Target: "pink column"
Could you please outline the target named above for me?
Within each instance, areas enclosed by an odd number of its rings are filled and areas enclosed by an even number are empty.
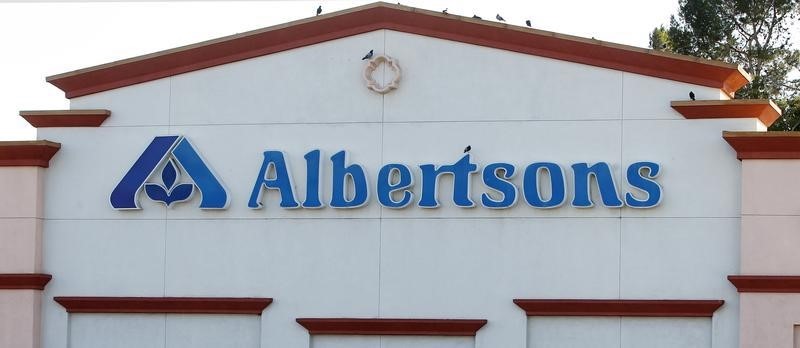
[[[741,254],[741,274],[728,277],[740,292],[740,347],[800,348],[800,342],[795,342],[795,324],[800,322],[800,182],[800,132],[725,132],[724,137],[736,151],[742,163]]]
[[[44,141],[25,141],[23,142],[0,142],[0,309],[0,347],[17,347],[24,348],[40,346],[41,300],[41,292],[51,276],[41,273],[42,205],[42,177],[44,168],[48,167],[50,158],[59,150],[60,144]]]

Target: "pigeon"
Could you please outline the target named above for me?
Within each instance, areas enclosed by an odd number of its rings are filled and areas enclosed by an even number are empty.
[[[373,50],[371,50],[361,59],[364,60],[370,59],[372,58],[374,53],[373,54]]]
[[[316,13],[317,16],[321,14],[322,12],[322,7],[321,5],[317,8]]]
[[[526,20],[525,22],[528,27],[532,27],[531,22],[530,20]]]
[[[689,93],[689,97],[693,102],[695,99],[695,95],[693,91],[690,91]]]
[[[472,17],[473,19],[477,19],[481,20],[482,18],[480,16],[474,15]]]
[[[466,153],[467,153],[471,150],[471,146],[469,145],[467,146],[466,147],[463,152]]]
[[[448,8],[447,8],[443,10],[442,13],[446,15],[448,14]]]
[[[505,22],[505,19],[498,14],[497,13],[496,18],[499,21]]]

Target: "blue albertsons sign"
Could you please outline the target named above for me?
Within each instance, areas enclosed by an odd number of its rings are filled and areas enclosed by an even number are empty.
[[[411,167],[398,163],[390,163],[380,167],[375,185],[370,187],[364,168],[358,164],[348,164],[346,151],[339,151],[329,158],[331,166],[331,196],[328,206],[335,208],[355,208],[368,204],[371,190],[374,186],[379,204],[388,208],[403,208],[413,203],[422,208],[435,208],[440,206],[438,195],[438,178],[443,175],[451,175],[453,179],[453,202],[456,206],[468,208],[478,205],[471,199],[471,176],[479,171],[484,184],[491,192],[481,193],[479,205],[487,208],[500,209],[513,207],[521,196],[530,207],[546,209],[559,207],[567,201],[567,185],[564,170],[560,165],[550,162],[537,162],[527,165],[522,171],[522,193],[511,180],[517,173],[516,165],[508,163],[490,163],[480,170],[477,164],[471,162],[471,156],[466,154],[453,164],[418,164],[421,175],[420,195],[416,200],[412,191],[414,183]],[[202,197],[199,208],[204,209],[225,209],[229,200],[226,190],[186,138],[179,136],[159,136],[153,140],[112,192],[110,200],[114,209],[139,209],[138,198],[142,188],[149,199],[168,205],[188,200],[196,190]],[[572,206],[582,208],[592,207],[594,203],[591,192],[592,181],[596,183],[602,204],[607,207],[650,208],[659,205],[663,192],[656,179],[660,172],[659,164],[652,162],[635,162],[626,169],[626,181],[634,190],[621,196],[608,162],[592,163],[575,163],[570,166],[573,174]],[[306,194],[301,203],[294,192],[290,168],[282,151],[265,151],[247,206],[254,209],[262,208],[262,197],[272,189],[279,195],[281,208],[320,208],[324,206],[321,195],[321,181],[322,155],[320,150],[313,150],[305,154],[306,170]],[[178,183],[181,169],[185,171],[193,183]],[[159,167],[161,183],[148,182]]]

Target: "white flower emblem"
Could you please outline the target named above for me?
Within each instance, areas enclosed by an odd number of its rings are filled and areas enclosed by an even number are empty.
[[[381,94],[385,94],[399,87],[399,82],[401,78],[401,70],[397,60],[387,56],[381,55],[377,55],[369,60],[364,71],[364,78],[367,84],[367,88]],[[383,86],[376,82],[372,76],[374,72],[380,65],[385,63],[394,73],[394,78],[387,84]]]

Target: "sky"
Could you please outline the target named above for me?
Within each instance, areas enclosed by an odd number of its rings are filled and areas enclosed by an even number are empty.
[[[0,131],[0,140],[31,140],[36,138],[35,130],[17,114],[22,110],[50,110],[69,109],[69,104],[62,91],[44,81],[48,76],[140,55],[313,16],[319,4],[326,13],[374,2],[349,0],[319,1],[145,1],[130,2],[110,1],[0,1]],[[677,0],[558,0],[495,0],[491,1],[461,0],[401,0],[401,4],[437,11],[447,8],[449,13],[467,16],[475,14],[489,20],[499,13],[510,24],[524,25],[525,19],[531,19],[534,28],[641,47],[648,47],[648,33],[656,26],[668,23],[670,15],[677,11]]]

